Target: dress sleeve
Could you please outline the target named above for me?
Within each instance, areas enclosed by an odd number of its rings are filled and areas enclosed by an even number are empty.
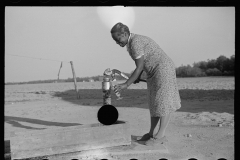
[[[134,40],[132,43],[132,57],[133,59],[137,59],[141,58],[142,55],[143,57],[144,53],[144,43],[140,40]]]

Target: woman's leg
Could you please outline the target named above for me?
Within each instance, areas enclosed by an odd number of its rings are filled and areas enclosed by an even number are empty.
[[[144,135],[141,137],[137,137],[137,140],[140,141],[146,141],[150,139],[152,137],[153,137],[155,127],[156,127],[158,122],[160,118],[161,117],[151,117],[151,127],[149,133]]]
[[[155,138],[159,138],[159,139],[163,137],[164,137],[165,133],[165,131],[169,122],[171,115],[171,113],[170,113],[165,116],[160,117],[160,121],[159,128],[158,132],[154,135]]]
[[[160,118],[161,117],[151,117],[151,127],[149,133],[152,137],[154,133],[154,130]]]

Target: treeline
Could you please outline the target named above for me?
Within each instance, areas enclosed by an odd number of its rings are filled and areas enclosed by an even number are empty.
[[[234,76],[234,69],[235,59],[235,55],[233,55],[229,58],[226,57],[222,55],[217,58],[218,59],[213,59],[206,61],[202,61],[195,63],[193,63],[193,66],[187,65],[185,66],[183,65],[177,68],[176,69],[176,76],[179,77],[197,77],[216,76]],[[141,79],[146,79],[147,77],[146,73],[144,71],[141,76]],[[132,71],[130,75],[134,72]]]
[[[195,77],[216,76],[234,76],[235,56],[236,55],[232,55],[229,59],[225,56],[221,55],[217,59],[213,59],[205,61],[201,61],[196,63],[193,63],[193,66],[188,65],[186,66],[183,65],[177,68],[176,69],[176,76],[179,77]],[[73,78],[69,78],[67,79],[63,79],[55,80],[57,79],[49,80],[40,80],[25,82],[11,82],[5,83],[6,85],[15,84],[27,84],[48,83],[59,83],[70,82],[74,82]],[[95,81],[102,81],[102,76],[98,75],[100,76],[85,77],[81,77],[83,78],[77,77],[76,80],[78,82],[84,82],[82,81],[89,82],[90,80]],[[116,80],[125,80],[124,78],[118,75],[116,75]],[[144,71],[141,77],[142,79],[146,79],[147,74]],[[128,73],[122,72],[125,74],[129,77],[132,73]]]
[[[187,65],[188,66],[183,66],[183,65],[177,68],[176,69],[176,76],[179,77],[195,77],[214,76],[234,76],[234,69],[235,59],[235,55],[233,55],[229,58],[226,57],[222,55],[217,58],[218,59],[213,59],[206,61],[202,61],[195,63],[193,63],[193,66]]]

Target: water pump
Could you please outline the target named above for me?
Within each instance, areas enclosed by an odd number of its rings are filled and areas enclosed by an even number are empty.
[[[114,90],[114,85],[113,87],[112,81],[116,80],[115,79],[115,75],[116,73],[125,78],[125,79],[129,79],[129,77],[120,71],[116,69],[110,70],[110,68],[108,68],[104,71],[103,75],[102,90],[104,94],[103,95],[103,105],[111,105],[111,90]],[[119,92],[117,91],[115,91],[116,96],[118,97],[117,100],[119,100],[123,98],[121,97]],[[136,80],[145,82],[147,81],[139,78]],[[140,77],[143,71],[142,71],[139,77]]]

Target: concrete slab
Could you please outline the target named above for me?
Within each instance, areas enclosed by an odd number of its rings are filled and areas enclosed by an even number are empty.
[[[83,159],[87,159],[102,158],[111,159],[111,157],[116,156],[122,156],[126,155],[131,157],[132,155],[132,158],[136,157],[136,155],[143,155],[141,154],[148,155],[158,153],[162,153],[164,154],[169,153],[166,144],[159,144],[155,146],[147,146],[140,142],[136,142],[135,136],[133,134],[131,137],[131,145],[126,145],[111,147],[106,148],[98,149],[91,150],[78,152],[72,153],[62,154],[58,155],[50,156],[46,159],[50,160],[54,160],[79,159],[77,160]]]
[[[129,129],[129,125],[127,122],[118,120],[115,124],[107,126],[103,125],[99,123],[98,124],[84,125],[54,129],[48,129],[40,131],[34,131],[22,133],[18,133],[12,134],[12,137],[10,139],[10,150],[12,159],[17,159],[35,157],[51,155],[67,153],[76,152],[87,150],[92,150],[102,148],[124,145],[131,145],[131,137]]]

